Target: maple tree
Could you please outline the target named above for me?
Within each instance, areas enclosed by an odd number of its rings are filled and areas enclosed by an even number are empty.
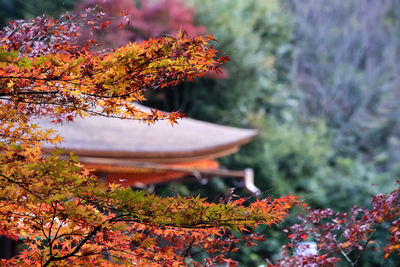
[[[184,115],[175,112],[165,113],[154,110],[148,113],[138,110],[134,103],[143,100],[145,91],[173,86],[185,80],[190,81],[212,70],[217,70],[228,58],[215,56],[216,51],[209,44],[211,36],[188,37],[183,31],[174,36],[132,43],[115,50],[98,51],[91,48],[92,41],[83,46],[77,46],[79,27],[83,24],[99,30],[109,23],[93,18],[102,18],[102,12],[88,15],[88,11],[75,16],[63,15],[58,19],[37,17],[31,21],[12,21],[0,33],[0,235],[20,240],[23,244],[21,253],[12,258],[0,262],[5,265],[36,265],[45,266],[98,265],[104,266],[131,265],[173,266],[210,264],[223,261],[234,264],[224,254],[237,250],[234,246],[239,240],[231,235],[232,230],[246,231],[261,223],[270,225],[281,221],[292,206],[299,203],[297,196],[287,195],[275,200],[263,199],[246,205],[245,199],[229,197],[224,203],[209,203],[199,197],[171,197],[165,198],[113,184],[102,184],[87,170],[82,167],[74,155],[63,159],[59,151],[47,156],[42,154],[41,145],[46,142],[58,145],[63,139],[51,129],[41,129],[37,121],[42,118],[50,118],[56,123],[71,121],[76,117],[101,116],[138,120],[151,124],[158,120],[167,120],[173,124]],[[197,263],[190,255],[191,248],[200,248],[207,252],[210,257]],[[242,237],[250,244],[262,237],[252,234]]]
[[[382,194],[372,197],[372,209],[367,209],[354,206],[346,213],[341,213],[335,212],[331,209],[316,210],[308,209],[306,214],[298,217],[300,223],[292,225],[289,229],[283,231],[288,234],[291,242],[282,247],[282,258],[277,261],[274,265],[270,264],[270,266],[364,266],[363,255],[370,253],[377,253],[381,254],[380,266],[390,266],[389,258],[393,256],[395,263],[400,253],[400,186],[395,190],[388,195]],[[307,249],[303,246],[310,246],[303,241],[309,240],[317,244],[317,253],[297,253],[297,251]],[[377,233],[383,230],[387,232],[387,240],[377,240]],[[396,183],[400,185],[400,180]]]

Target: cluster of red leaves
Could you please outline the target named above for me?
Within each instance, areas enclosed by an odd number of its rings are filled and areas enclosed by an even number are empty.
[[[368,250],[375,253],[379,248],[375,246],[374,234],[381,228],[387,229],[390,235],[389,239],[383,250],[383,258],[387,258],[394,253],[399,254],[400,250],[400,187],[388,195],[382,194],[373,197],[371,210],[353,206],[348,213],[336,213],[330,209],[320,210],[307,209],[306,215],[297,217],[301,223],[293,225],[288,229],[283,230],[288,236],[292,242],[282,247],[282,258],[276,262],[275,266],[333,266],[341,260],[352,266],[357,266],[362,258],[362,255]],[[318,255],[300,255],[296,254],[296,246],[307,240],[311,240],[317,243]]]

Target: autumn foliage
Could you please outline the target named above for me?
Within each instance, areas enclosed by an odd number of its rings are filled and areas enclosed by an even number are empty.
[[[176,113],[164,113],[154,110],[149,113],[136,109],[134,102],[143,100],[146,91],[175,85],[183,81],[190,81],[212,70],[217,70],[227,58],[215,56],[216,51],[210,46],[211,36],[188,37],[183,31],[174,36],[132,43],[115,50],[103,51],[92,49],[92,41],[83,46],[78,46],[78,34],[80,25],[89,25],[95,29],[100,29],[108,25],[89,18],[101,18],[103,13],[84,13],[74,16],[65,14],[58,19],[46,18],[37,18],[30,21],[12,21],[0,34],[0,234],[23,243],[20,253],[11,259],[1,261],[2,265],[78,266],[82,265],[111,266],[118,265],[171,266],[194,265],[210,265],[216,262],[233,262],[226,257],[226,253],[237,250],[234,246],[239,240],[231,235],[234,230],[247,231],[259,224],[272,224],[280,222],[287,214],[288,210],[299,201],[295,196],[288,195],[275,200],[263,199],[246,205],[243,198],[230,198],[224,203],[209,203],[199,197],[175,197],[163,198],[113,184],[107,185],[101,183],[85,169],[73,155],[62,159],[60,151],[46,157],[40,149],[43,142],[59,144],[63,139],[51,129],[41,129],[36,120],[52,117],[54,124],[72,120],[76,117],[101,116],[138,120],[151,124],[158,120],[167,120],[173,124],[183,115]],[[195,248],[208,252],[208,258],[198,261],[191,257],[191,250]],[[252,234],[243,237],[250,244],[261,237]]]
[[[368,209],[355,206],[345,213],[334,212],[332,209],[317,210],[307,209],[307,214],[298,217],[300,222],[285,230],[291,242],[282,247],[282,258],[276,262],[274,266],[363,266],[366,262],[362,255],[374,253],[381,255],[381,266],[391,266],[387,260],[392,257],[397,260],[400,253],[400,186],[388,195],[382,194],[372,197],[372,208]],[[311,241],[317,243],[317,254],[312,254],[300,255],[296,252],[304,241]],[[377,240],[377,233],[382,231],[386,233],[386,240]],[[400,181],[396,182],[400,185]]]

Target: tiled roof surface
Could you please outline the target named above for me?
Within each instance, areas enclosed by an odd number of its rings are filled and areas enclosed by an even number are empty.
[[[112,153],[135,154],[140,154],[144,155],[157,153],[167,157],[169,153],[182,154],[191,154],[201,151],[218,151],[222,149],[228,149],[233,146],[237,146],[248,142],[257,134],[257,130],[242,129],[218,125],[187,118],[180,121],[178,125],[172,126],[165,121],[159,121],[154,125],[148,126],[147,124],[135,121],[101,117],[89,117],[84,119],[76,118],[75,122],[67,122],[55,125],[43,120],[39,123],[43,127],[50,127],[58,131],[65,141],[60,146],[69,151],[91,151],[99,154],[107,152]]]

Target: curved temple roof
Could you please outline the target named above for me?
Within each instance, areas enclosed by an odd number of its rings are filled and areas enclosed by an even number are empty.
[[[236,152],[241,145],[248,142],[257,134],[256,130],[243,129],[218,125],[187,118],[182,119],[177,125],[172,126],[165,121],[160,121],[150,126],[142,122],[101,117],[88,117],[84,119],[76,118],[74,122],[65,122],[61,124],[51,124],[47,121],[40,121],[40,125],[47,128],[51,127],[63,136],[65,141],[59,146],[64,148],[66,154],[73,151],[76,155],[87,157],[125,159],[142,162],[171,163],[218,158]],[[49,151],[55,149],[48,144],[45,149]]]

